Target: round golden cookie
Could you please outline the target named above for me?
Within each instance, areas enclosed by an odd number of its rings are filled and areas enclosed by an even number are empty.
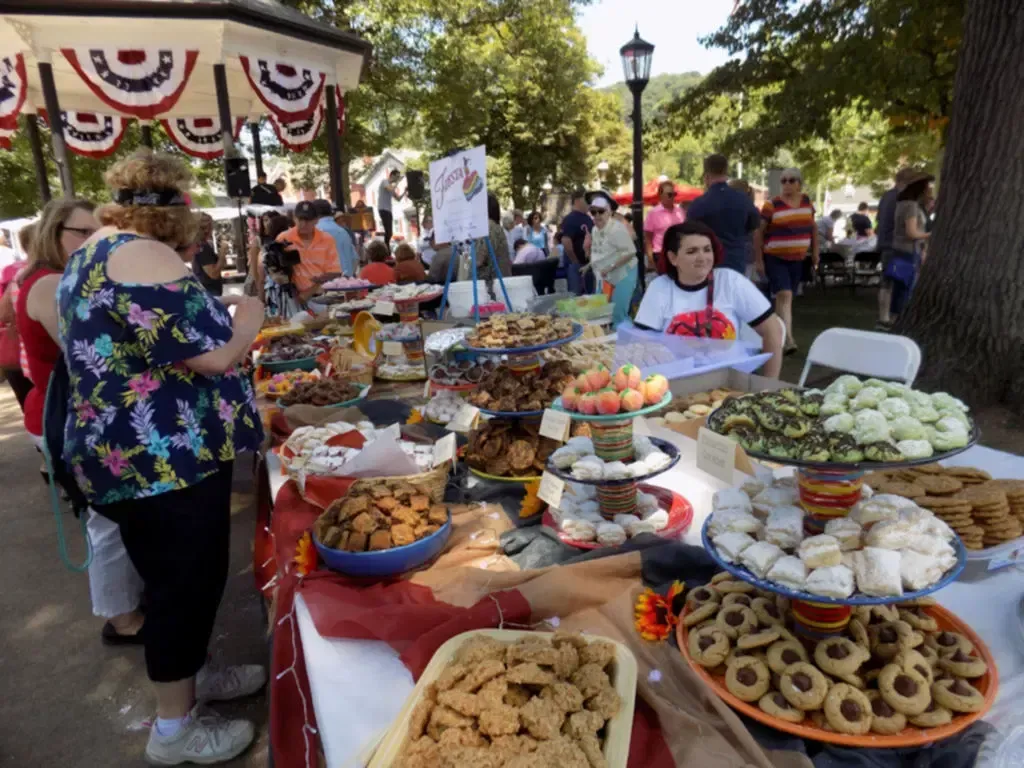
[[[935,633],[926,634],[924,644],[936,651],[939,657],[952,654],[958,649],[962,650],[965,653],[971,653],[974,649],[973,643],[963,634],[949,631],[943,631]]]
[[[892,735],[901,732],[906,726],[907,721],[905,715],[893,709],[881,696],[878,690],[869,690],[865,693],[871,704],[872,712],[871,732],[886,735]]]
[[[738,648],[743,649],[751,649],[769,646],[780,638],[780,633],[778,627],[769,627],[769,628],[743,635],[738,638],[737,643]]]
[[[855,735],[860,735],[866,733],[871,729],[872,719],[872,711],[871,702],[863,692],[852,686],[845,683],[835,684],[829,691],[824,702],[824,713],[828,722],[837,732]]]
[[[692,609],[684,617],[683,622],[685,626],[690,627],[697,625],[706,620],[712,619],[717,613],[720,607],[718,603],[709,602]]]
[[[878,678],[879,691],[887,703],[894,709],[908,716],[917,715],[923,712],[931,701],[930,688],[927,680],[914,670],[907,670],[896,664],[890,664],[883,668]]]
[[[866,679],[857,673],[841,675],[833,675],[836,681],[848,684],[860,690],[866,690],[867,684]]]
[[[987,664],[981,659],[958,648],[951,655],[940,656],[939,667],[959,677],[972,679],[983,676],[987,671]]]
[[[926,661],[934,670],[938,664],[939,657],[935,649],[927,645],[923,644],[915,649]]]
[[[814,650],[814,659],[819,669],[828,674],[840,676],[852,675],[858,670],[862,663],[870,657],[869,653],[852,641],[843,637],[835,637],[819,641]]]
[[[917,478],[915,482],[923,488],[927,495],[936,496],[953,494],[959,491],[963,488],[963,484],[955,478],[947,475],[922,475]]]
[[[937,462],[933,462],[933,463],[918,465],[908,468],[912,472],[919,475],[923,474],[928,475],[950,474],[947,469]]]
[[[780,677],[779,690],[783,695],[794,707],[806,711],[819,709],[822,705],[829,690],[829,682],[822,672],[812,665],[804,662],[798,662],[786,668]]]
[[[900,608],[899,613],[900,619],[904,621],[916,630],[930,632],[938,630],[938,625],[935,619],[928,614],[915,607],[910,609]]]
[[[735,696],[745,702],[752,702],[758,700],[767,693],[770,683],[770,673],[768,667],[759,659],[752,657],[741,657],[728,667],[725,678],[726,688]]]
[[[933,698],[937,704],[955,712],[967,713],[980,711],[984,705],[984,696],[972,685],[960,679],[943,680],[933,683],[931,689]]]
[[[966,466],[950,466],[943,469],[944,474],[954,477],[963,481],[964,479],[975,480],[983,482],[991,480],[991,475],[985,471],[974,467]],[[1021,482],[1019,481],[1009,481],[1012,482]],[[994,481],[998,483],[1002,481]]]
[[[710,585],[715,585],[723,581],[727,581],[734,580],[735,577],[730,572],[726,571],[721,571],[712,577],[709,582]]]
[[[809,658],[803,645],[795,639],[780,640],[772,644],[768,649],[766,653],[767,664],[773,672],[781,675],[789,666],[801,662],[807,662]]]
[[[951,711],[939,705],[933,700],[921,714],[908,718],[909,722],[913,725],[924,728],[930,728],[937,727],[948,724],[952,721],[952,715]]]
[[[971,506],[971,501],[963,497],[962,493],[954,496],[934,496],[930,495],[913,500],[917,505],[936,512],[946,508],[955,508],[967,506]]]
[[[701,606],[710,603],[718,604],[721,603],[722,598],[716,587],[706,585],[693,590],[687,594],[686,603],[692,607]]]
[[[762,649],[751,649],[733,648],[725,661],[726,668],[739,659],[747,657],[756,658],[766,663],[766,656]]]
[[[892,663],[898,665],[904,669],[909,669],[915,671],[924,678],[930,684],[934,681],[934,671],[932,666],[928,661],[921,653],[914,649],[905,649],[892,659]]]
[[[779,691],[769,691],[757,702],[760,709],[770,715],[779,719],[794,723],[800,723],[805,719],[805,715],[803,711],[791,705]]]
[[[722,607],[733,604],[740,605],[751,608],[754,598],[749,594],[737,592],[732,592],[724,595],[721,603]]]
[[[750,608],[738,605],[720,607],[716,617],[716,623],[731,639],[735,639],[741,635],[748,634],[755,631],[759,625],[755,614]]]
[[[895,621],[899,620],[898,610],[895,605],[875,605],[870,607],[872,615],[880,622]]]
[[[856,644],[866,650],[870,651],[871,644],[868,633],[863,622],[858,618],[852,618],[848,625],[851,637]]]
[[[754,598],[752,608],[759,622],[764,626],[784,626],[784,616],[775,603],[773,599],[762,597]]]
[[[730,652],[731,644],[727,635],[716,626],[705,628],[690,632],[687,642],[689,652],[692,659],[699,665],[709,668],[715,667],[724,662]]]
[[[865,628],[869,626],[872,623],[873,617],[871,606],[867,605],[861,605],[859,606],[855,606],[852,611],[852,617],[860,621]]]
[[[915,482],[909,482],[902,480],[891,480],[876,486],[872,486],[876,493],[897,495],[906,498],[914,499],[927,495],[927,490],[921,485]]]
[[[744,581],[733,580],[719,582],[715,585],[716,589],[722,594],[737,593],[752,593],[756,590],[754,586]]]
[[[893,658],[902,650],[915,647],[921,643],[922,635],[916,632],[905,622],[901,620],[896,620],[877,625],[873,625],[869,633],[873,630],[874,638],[872,653],[886,660]]]

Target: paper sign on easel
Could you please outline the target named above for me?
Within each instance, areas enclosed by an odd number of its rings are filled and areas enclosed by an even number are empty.
[[[448,461],[454,461],[456,454],[456,437],[454,433],[450,432],[434,444],[433,457],[433,466],[435,467]]]
[[[553,440],[557,442],[566,442],[569,436],[571,427],[571,417],[567,413],[549,408],[544,411],[539,431],[539,435]]]
[[[447,427],[450,431],[464,433],[468,433],[474,429],[479,418],[479,409],[467,403],[462,405]]]
[[[430,163],[431,205],[433,218],[435,243],[440,244],[484,238],[488,236],[486,162],[486,151],[484,146],[471,148]]]
[[[562,498],[565,488],[565,481],[546,471],[542,475],[538,491],[538,498],[545,502],[552,508],[558,508]]]
[[[733,483],[733,472],[735,467],[736,451],[736,443],[727,437],[718,434],[702,426],[698,432],[697,443],[696,465],[700,469],[730,485]]]
[[[372,313],[380,315],[392,315],[396,313],[396,308],[394,302],[388,301],[377,301],[372,308]]]
[[[404,354],[403,346],[401,342],[391,341],[384,341],[382,344],[382,353],[386,356],[400,356]]]

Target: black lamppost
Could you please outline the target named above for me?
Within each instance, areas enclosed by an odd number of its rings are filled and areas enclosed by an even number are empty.
[[[625,81],[633,95],[633,199],[631,207],[637,242],[638,276],[638,289],[642,294],[645,284],[644,278],[645,264],[643,225],[643,178],[642,163],[643,155],[642,132],[641,95],[649,80],[654,45],[647,42],[640,38],[637,26],[633,39],[620,49]]]

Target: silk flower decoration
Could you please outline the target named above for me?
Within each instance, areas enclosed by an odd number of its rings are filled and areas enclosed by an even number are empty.
[[[99,99],[119,112],[143,119],[150,119],[171,110],[178,101],[192,74],[199,52],[181,49],[158,49],[66,48],[61,51],[72,67]]]
[[[316,111],[315,116],[303,121],[282,123],[272,115],[267,116],[280,143],[292,152],[301,152],[307,148],[316,137],[324,118],[324,110],[322,106]]]
[[[165,131],[182,151],[189,155],[200,159],[209,160],[220,158],[223,154],[222,132],[218,118],[171,118],[160,121]],[[233,133],[234,140],[238,140],[245,118],[236,118]]]
[[[4,129],[6,138],[17,128],[17,117],[26,97],[27,91],[27,82],[23,55],[17,54],[0,59],[0,129]]]
[[[319,107],[325,82],[325,73],[298,67],[288,63],[240,56],[242,67],[253,90],[274,117],[283,123],[294,123],[315,117]]]
[[[95,159],[106,157],[114,153],[123,139],[127,128],[127,121],[120,116],[99,114],[90,112],[62,111],[61,118],[63,135],[68,149],[78,155]],[[49,124],[49,116],[44,109],[38,113]]]

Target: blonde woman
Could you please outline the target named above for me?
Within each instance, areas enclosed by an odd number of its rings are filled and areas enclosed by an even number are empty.
[[[157,696],[157,719],[149,735],[145,758],[154,764],[213,763],[230,760],[245,750],[254,738],[254,726],[246,720],[228,720],[198,708],[197,701],[224,700],[253,693],[265,684],[265,671],[256,665],[215,671],[206,666],[208,646],[226,580],[229,561],[231,473],[237,451],[258,448],[263,434],[250,382],[238,369],[263,321],[263,303],[252,297],[231,297],[235,317],[202,287],[182,258],[196,242],[197,220],[185,203],[192,174],[181,160],[144,150],[114,165],[105,176],[115,202],[97,212],[103,227],[73,255],[57,290],[61,334],[69,370],[71,396],[63,457],[93,508],[118,525],[127,551],[144,581],[148,601],[144,639],[147,672]]]

